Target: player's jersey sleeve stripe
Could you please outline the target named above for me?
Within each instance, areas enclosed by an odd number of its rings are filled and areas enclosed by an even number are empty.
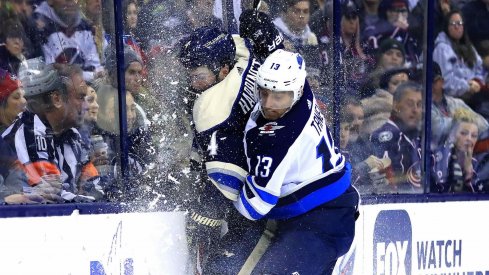
[[[263,218],[274,206],[278,202],[278,197],[256,187],[253,181],[253,177],[248,176],[245,184],[244,184],[242,192],[240,194],[239,199],[235,204],[236,208],[246,217],[250,219],[255,220]]]
[[[260,219],[265,215],[263,215],[256,211],[253,207],[248,201],[245,196],[245,192],[241,192],[239,196],[239,198],[237,202],[235,202],[235,205],[239,212],[245,216],[247,218],[252,220],[256,220]]]
[[[248,176],[247,178],[247,182],[248,182],[251,189],[252,187],[256,194],[257,193],[261,200],[262,200],[268,204],[273,205],[275,205],[276,204],[278,200],[278,196],[272,194],[267,192],[258,186],[255,181],[256,178],[252,176]]]
[[[351,168],[348,163],[345,167],[344,173],[338,173],[342,176],[331,184],[323,185],[323,187],[316,190],[299,199],[297,199],[293,202],[289,200],[289,204],[279,203],[281,206],[274,207],[267,216],[267,218],[274,219],[282,219],[291,218],[307,212],[315,208],[316,207],[334,199],[338,197],[346,191],[351,184]],[[326,179],[321,179],[317,181],[320,183]],[[337,176],[337,173],[329,176]]]
[[[234,177],[223,174],[218,173],[214,173],[212,174],[208,174],[208,175],[212,182],[221,192],[225,197],[231,200],[236,201],[239,191],[239,187],[237,188],[231,187],[227,185],[239,186],[242,182],[235,178]],[[226,183],[224,184],[221,183]]]
[[[24,169],[27,175],[29,185],[35,185],[41,182],[41,176],[48,175],[61,175],[60,171],[59,170],[55,164],[49,162],[44,160],[40,160],[33,163],[30,163],[24,164]]]
[[[241,188],[245,179],[247,172],[239,166],[233,164],[216,161],[212,161],[210,162],[206,162],[206,170],[209,177],[215,186],[229,199],[236,201],[239,191]]]

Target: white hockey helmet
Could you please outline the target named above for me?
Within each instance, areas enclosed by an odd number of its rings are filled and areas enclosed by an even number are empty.
[[[260,103],[260,96],[258,92],[259,87],[275,92],[286,92],[290,91],[293,92],[293,100],[290,108],[298,101],[302,93],[305,83],[306,78],[305,61],[300,54],[279,49],[269,55],[258,70],[255,87],[256,97]]]

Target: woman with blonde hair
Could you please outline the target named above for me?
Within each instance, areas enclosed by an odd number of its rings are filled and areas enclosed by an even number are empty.
[[[459,108],[454,113],[452,127],[445,146],[436,151],[434,155],[435,162],[432,185],[432,191],[445,192],[466,192],[473,193],[480,192],[485,188],[479,180],[475,169],[476,165],[476,161],[473,157],[473,151],[479,135],[475,117],[470,112],[465,109]]]

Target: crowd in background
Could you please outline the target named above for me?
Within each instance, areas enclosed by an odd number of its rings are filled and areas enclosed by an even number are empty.
[[[0,190],[0,201],[11,204],[77,201],[137,201],[156,204],[180,203],[195,192],[193,186],[198,178],[189,167],[193,135],[191,110],[196,94],[188,86],[190,79],[178,60],[179,41],[199,27],[208,26],[223,28],[222,2],[212,0],[123,0],[124,83],[126,99],[127,139],[129,158],[128,180],[120,181],[120,138],[113,9],[113,2],[105,0],[0,0]],[[343,0],[341,6],[341,50],[340,75],[343,81],[340,120],[340,150],[347,156],[353,167],[353,183],[363,193],[423,193],[422,175],[423,93],[432,93],[431,125],[432,129],[431,148],[432,164],[431,192],[451,193],[458,192],[482,193],[489,190],[489,28],[489,0],[435,0],[432,91],[425,91],[422,85],[424,72],[423,49],[426,0]],[[282,0],[278,1],[263,1],[260,10],[270,14],[276,27],[284,36],[286,49],[301,53],[306,60],[309,83],[320,101],[326,119],[332,124],[333,86],[334,80],[332,26],[333,0]],[[66,101],[66,111],[51,121],[31,92],[24,94],[23,83],[48,66],[72,82],[63,85],[69,93],[83,88],[85,101],[78,106]],[[52,162],[54,173],[36,167],[32,158],[21,157],[20,143],[20,120],[26,121],[34,113],[46,126],[54,129],[53,148],[65,158],[45,158],[35,160]],[[67,151],[59,149],[75,138],[81,141],[77,167],[65,165]],[[64,123],[66,113],[77,108],[84,118],[79,122],[57,133],[57,123]],[[234,6],[242,10],[250,8],[253,1],[243,0]],[[33,178],[31,169],[38,169],[39,178]],[[74,196],[59,194],[63,191],[70,191]]]

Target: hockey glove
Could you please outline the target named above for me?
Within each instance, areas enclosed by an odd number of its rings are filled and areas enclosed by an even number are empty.
[[[245,10],[240,16],[240,26],[239,28],[240,36],[244,38],[248,38],[254,43],[254,53],[261,58],[265,58],[275,50],[284,48],[283,43],[284,39],[282,35],[275,27],[269,16],[262,12],[258,12],[254,10]]]

